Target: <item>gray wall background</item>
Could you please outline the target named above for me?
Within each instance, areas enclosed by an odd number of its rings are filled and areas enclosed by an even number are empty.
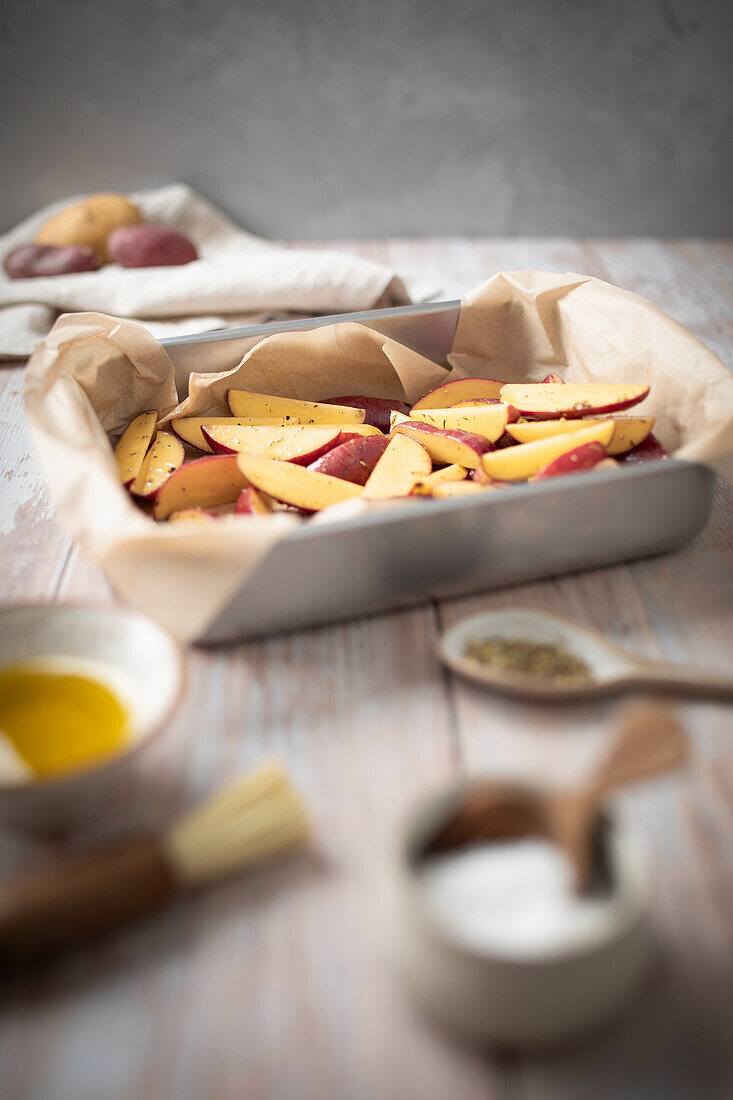
[[[183,179],[198,188],[249,228],[269,236],[308,237],[465,234],[718,235],[733,232],[732,86],[733,2],[727,0],[374,0],[370,3],[276,0],[258,4],[217,0],[0,0],[0,135],[4,160],[0,177],[0,221],[5,229],[47,201],[82,191],[137,188]]]

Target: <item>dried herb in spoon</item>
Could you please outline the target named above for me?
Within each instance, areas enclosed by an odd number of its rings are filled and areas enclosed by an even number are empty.
[[[468,658],[499,671],[543,680],[585,682],[592,678],[590,666],[560,645],[536,643],[522,639],[489,638],[480,641],[472,640],[467,643],[465,654]]]

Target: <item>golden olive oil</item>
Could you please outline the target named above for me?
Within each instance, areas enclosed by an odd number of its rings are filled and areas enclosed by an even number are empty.
[[[129,739],[129,715],[126,708],[114,692],[100,680],[93,678],[71,662],[50,659],[17,663],[0,669],[0,732],[36,776],[40,777],[84,767],[123,748]]]

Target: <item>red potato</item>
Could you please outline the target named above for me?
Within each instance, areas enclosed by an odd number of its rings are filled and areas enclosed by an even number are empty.
[[[302,424],[339,425],[363,424],[365,420],[365,413],[364,409],[276,396],[231,388],[227,393],[227,400],[232,416],[245,418],[280,417],[288,418]]]
[[[106,246],[110,260],[128,268],[138,268],[168,266],[179,266],[195,261],[198,257],[197,250],[189,238],[176,230],[164,226],[146,225],[127,225],[114,230],[108,238]]]
[[[507,434],[519,443],[531,442],[556,435],[571,433],[601,423],[602,419],[589,417],[581,419],[566,419],[529,421],[508,426]],[[607,449],[610,456],[617,456],[634,448],[648,436],[654,423],[654,417],[621,416],[614,418],[614,435]]]
[[[559,456],[538,472],[531,480],[535,482],[592,468],[596,466],[606,458],[606,448],[600,442],[590,442],[581,445]]]
[[[503,383],[492,379],[476,378],[467,378],[448,381],[427,394],[412,406],[413,411],[425,408],[444,408],[452,405],[459,401],[474,399],[499,399]]]
[[[444,409],[424,409],[410,416],[416,422],[428,423],[440,429],[453,430],[457,429],[484,437],[493,443],[501,437],[508,422],[509,407],[499,402],[478,405],[451,407]]]
[[[209,525],[217,520],[218,516],[214,513],[201,508],[192,507],[173,512],[168,517],[168,523],[190,523],[198,525]]]
[[[485,437],[459,429],[442,429],[423,422],[410,420],[402,422],[394,428],[393,433],[407,435],[419,442],[427,451],[434,463],[449,465],[454,464],[469,468],[478,466],[482,455],[494,450],[493,444]]]
[[[536,475],[556,459],[586,443],[595,442],[602,444],[605,452],[613,436],[614,428],[614,421],[609,419],[578,431],[520,444],[482,456],[481,463],[483,473],[492,480],[512,482],[526,480]]]
[[[237,499],[236,505],[234,510],[235,514],[262,515],[271,514],[273,509],[267,498],[254,487],[249,486],[242,491]]]
[[[625,453],[617,456],[617,461],[624,463],[635,463],[659,460],[667,458],[668,454],[657,438],[650,432],[644,440],[635,447]]]
[[[424,447],[417,441],[406,435],[395,435],[389,441],[388,446],[374,468],[363,490],[364,499],[379,500],[410,495],[414,485],[432,472],[432,460]]]
[[[132,495],[147,500],[153,500],[162,486],[171,474],[183,464],[185,456],[184,447],[180,440],[169,432],[158,431],[152,444],[144,459],[137,476],[129,487]]]
[[[268,496],[280,502],[310,513],[361,495],[361,488],[342,479],[316,472],[295,464],[240,453],[235,459],[246,482]]]
[[[158,415],[155,410],[142,413],[129,423],[120,437],[114,449],[114,457],[116,461],[121,483],[128,487],[134,482],[140,471],[154,433]]]
[[[365,424],[373,426],[383,432],[390,432],[390,415],[392,411],[398,411],[407,414],[410,406],[404,402],[397,400],[358,396],[347,396],[325,400],[324,404],[334,404],[344,407],[352,407],[365,409]]]
[[[461,482],[467,478],[468,470],[464,467],[454,464],[435,470],[419,481],[414,484],[411,495],[416,496],[428,496],[433,495],[433,490],[436,485],[446,482]]]
[[[8,277],[12,279],[22,279],[94,271],[101,266],[101,258],[92,248],[81,245],[60,246],[36,244],[30,244],[14,249],[5,258],[3,266]]]
[[[430,495],[435,499],[452,499],[470,497],[491,490],[492,486],[490,483],[478,483],[472,480],[466,480],[458,482],[439,482],[434,485]]]
[[[333,448],[308,466],[310,470],[340,478],[356,485],[365,485],[374,468],[389,444],[389,438],[383,435],[353,438]]]
[[[507,411],[507,423],[513,423],[519,420],[520,414],[518,410],[511,405],[502,402],[498,398],[494,399],[473,399],[460,401],[446,407],[452,410],[472,409],[490,406],[502,405]]]
[[[201,434],[213,453],[221,454],[242,453],[256,454],[264,457],[307,465],[335,446],[339,441],[341,433],[339,425],[327,428],[298,425],[281,427],[222,425],[202,425]]]
[[[158,492],[153,509],[153,517],[157,520],[166,519],[173,512],[191,508],[204,509],[235,502],[248,483],[237,465],[238,455],[213,455],[193,460],[178,468],[167,480]]]
[[[593,415],[597,416],[626,409],[642,401],[649,393],[649,385],[605,383],[541,383],[537,384],[508,384],[502,387],[501,397],[504,402],[511,404],[524,416],[536,419],[577,418]]]
[[[340,437],[337,444],[344,443],[356,438],[373,436],[378,437],[383,434],[379,429],[371,425],[363,424],[357,425],[339,426],[341,429]],[[319,425],[319,427],[326,427],[326,425]],[[327,425],[330,427],[334,425]]]

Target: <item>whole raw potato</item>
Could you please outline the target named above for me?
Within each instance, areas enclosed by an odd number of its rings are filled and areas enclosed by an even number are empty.
[[[142,225],[125,227],[116,230],[110,237],[108,243],[109,258],[125,267],[134,268],[160,266],[183,265],[198,259],[196,248],[190,239],[180,232],[163,226]]]
[[[93,271],[101,267],[101,260],[98,254],[87,246],[71,245],[62,247],[47,245],[31,244],[16,248],[6,256],[3,264],[6,274],[12,279],[19,279]]]
[[[142,215],[138,207],[122,194],[100,193],[91,196],[55,215],[46,222],[37,235],[36,240],[38,244],[63,245],[85,245],[96,251],[103,260],[107,260],[107,239],[114,230],[122,226],[136,225],[142,222]]]

